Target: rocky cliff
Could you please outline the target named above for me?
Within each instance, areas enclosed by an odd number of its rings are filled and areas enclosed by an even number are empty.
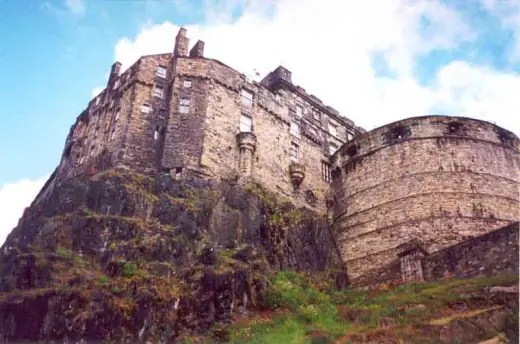
[[[18,225],[8,237],[0,252],[0,341],[27,340],[113,340],[119,342],[159,341],[170,342],[189,334],[205,331],[218,322],[228,323],[234,314],[244,314],[261,302],[261,291],[269,283],[266,276],[281,269],[291,269],[333,280],[340,288],[348,282],[326,220],[309,211],[295,208],[278,200],[257,185],[241,186],[229,181],[213,182],[198,180],[175,181],[168,175],[146,176],[127,171],[110,170],[83,180],[70,180],[54,187],[47,197],[26,210]]]

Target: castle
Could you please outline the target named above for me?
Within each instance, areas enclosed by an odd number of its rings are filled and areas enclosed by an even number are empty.
[[[186,30],[181,28],[176,38],[173,53],[144,56],[121,75],[118,61],[112,67],[107,86],[78,117],[67,138],[60,164],[36,199],[42,198],[61,180],[95,173],[111,167],[129,168],[144,173],[168,173],[175,179],[194,177],[257,182],[298,206],[307,207],[330,217],[338,246],[351,278],[360,278],[400,256],[402,273],[411,278],[420,278],[422,273],[417,261],[424,252],[435,252],[518,221],[520,155],[518,138],[510,132],[487,122],[460,117],[432,116],[412,118],[383,126],[368,133],[300,87],[292,83],[290,71],[280,65],[259,82],[250,81],[246,76],[216,60],[204,57],[204,43],[198,40],[190,50]]]

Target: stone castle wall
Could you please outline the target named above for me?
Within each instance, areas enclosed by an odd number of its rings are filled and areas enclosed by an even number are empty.
[[[336,212],[335,225],[340,248],[348,267],[350,276],[354,279],[395,259],[399,245],[416,240],[431,253],[517,221],[519,217],[519,191],[518,174],[520,170],[519,141],[513,134],[487,122],[463,118],[435,116],[429,116],[399,121],[357,137],[334,155],[333,185],[336,201]]]
[[[71,129],[56,178],[63,179],[86,174],[93,174],[114,166],[128,167],[143,173],[167,172],[176,178],[188,177],[194,174],[198,176],[258,182],[299,206],[307,206],[322,213],[326,212],[326,197],[330,181],[329,156],[348,139],[364,131],[351,121],[340,116],[333,108],[326,106],[315,96],[307,94],[303,88],[292,84],[290,71],[280,66],[259,83],[249,80],[242,74],[218,61],[203,57],[204,42],[199,42],[188,52],[189,41],[185,30],[181,29],[177,37],[173,54],[145,55],[121,75],[119,62],[113,65],[106,89],[93,99]],[[252,124],[248,138],[252,143],[239,142],[241,117],[249,117]],[[243,89],[252,95],[252,107],[246,111],[242,104]],[[298,157],[291,159],[291,147],[298,144]],[[293,122],[299,126],[296,131],[290,128]],[[165,73],[157,73],[161,67]]]
[[[308,207],[322,214],[334,215],[334,225],[342,255],[353,280],[395,260],[401,245],[417,240],[431,253],[519,220],[519,142],[515,135],[490,123],[465,118],[429,116],[395,122],[367,133],[314,96],[292,83],[291,72],[280,66],[259,82],[251,81],[243,74],[216,60],[204,57],[204,43],[200,41],[188,52],[189,41],[185,30],[181,28],[172,53],[143,56],[122,74],[120,63],[113,64],[107,87],[89,103],[71,128],[59,166],[40,194],[39,199],[66,178],[94,174],[111,167],[127,167],[143,173],[169,173],[175,180],[196,176],[211,179],[235,179],[241,182],[255,181],[296,205]],[[243,106],[243,91],[251,94],[251,108]],[[242,132],[241,120],[250,118],[251,127]],[[292,148],[298,147],[297,158]]]

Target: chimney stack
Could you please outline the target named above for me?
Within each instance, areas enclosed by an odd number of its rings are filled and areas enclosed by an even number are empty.
[[[197,41],[197,42],[192,48],[189,54],[190,57],[197,58],[203,58],[204,56],[204,42],[200,40]]]
[[[186,57],[188,56],[188,52],[189,40],[186,36],[187,31],[186,29],[181,27],[176,37],[175,45],[174,50],[174,56],[181,57]]]

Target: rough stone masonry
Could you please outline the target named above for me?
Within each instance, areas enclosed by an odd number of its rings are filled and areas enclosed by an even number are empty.
[[[333,221],[336,239],[353,280],[398,259],[404,244],[418,241],[428,254],[519,221],[519,140],[513,133],[487,122],[462,117],[430,116],[413,118],[389,124],[367,133],[334,109],[292,82],[292,73],[281,65],[257,83],[218,60],[204,57],[204,42],[198,41],[190,51],[186,30],[182,28],[178,33],[172,53],[144,56],[121,74],[121,63],[113,64],[107,86],[78,117],[68,135],[60,164],[35,201],[42,200],[57,185],[70,178],[91,175],[113,167],[128,168],[143,173],[166,173],[179,180],[194,176],[212,180],[235,180],[241,183],[256,182],[297,206],[309,208]]]

